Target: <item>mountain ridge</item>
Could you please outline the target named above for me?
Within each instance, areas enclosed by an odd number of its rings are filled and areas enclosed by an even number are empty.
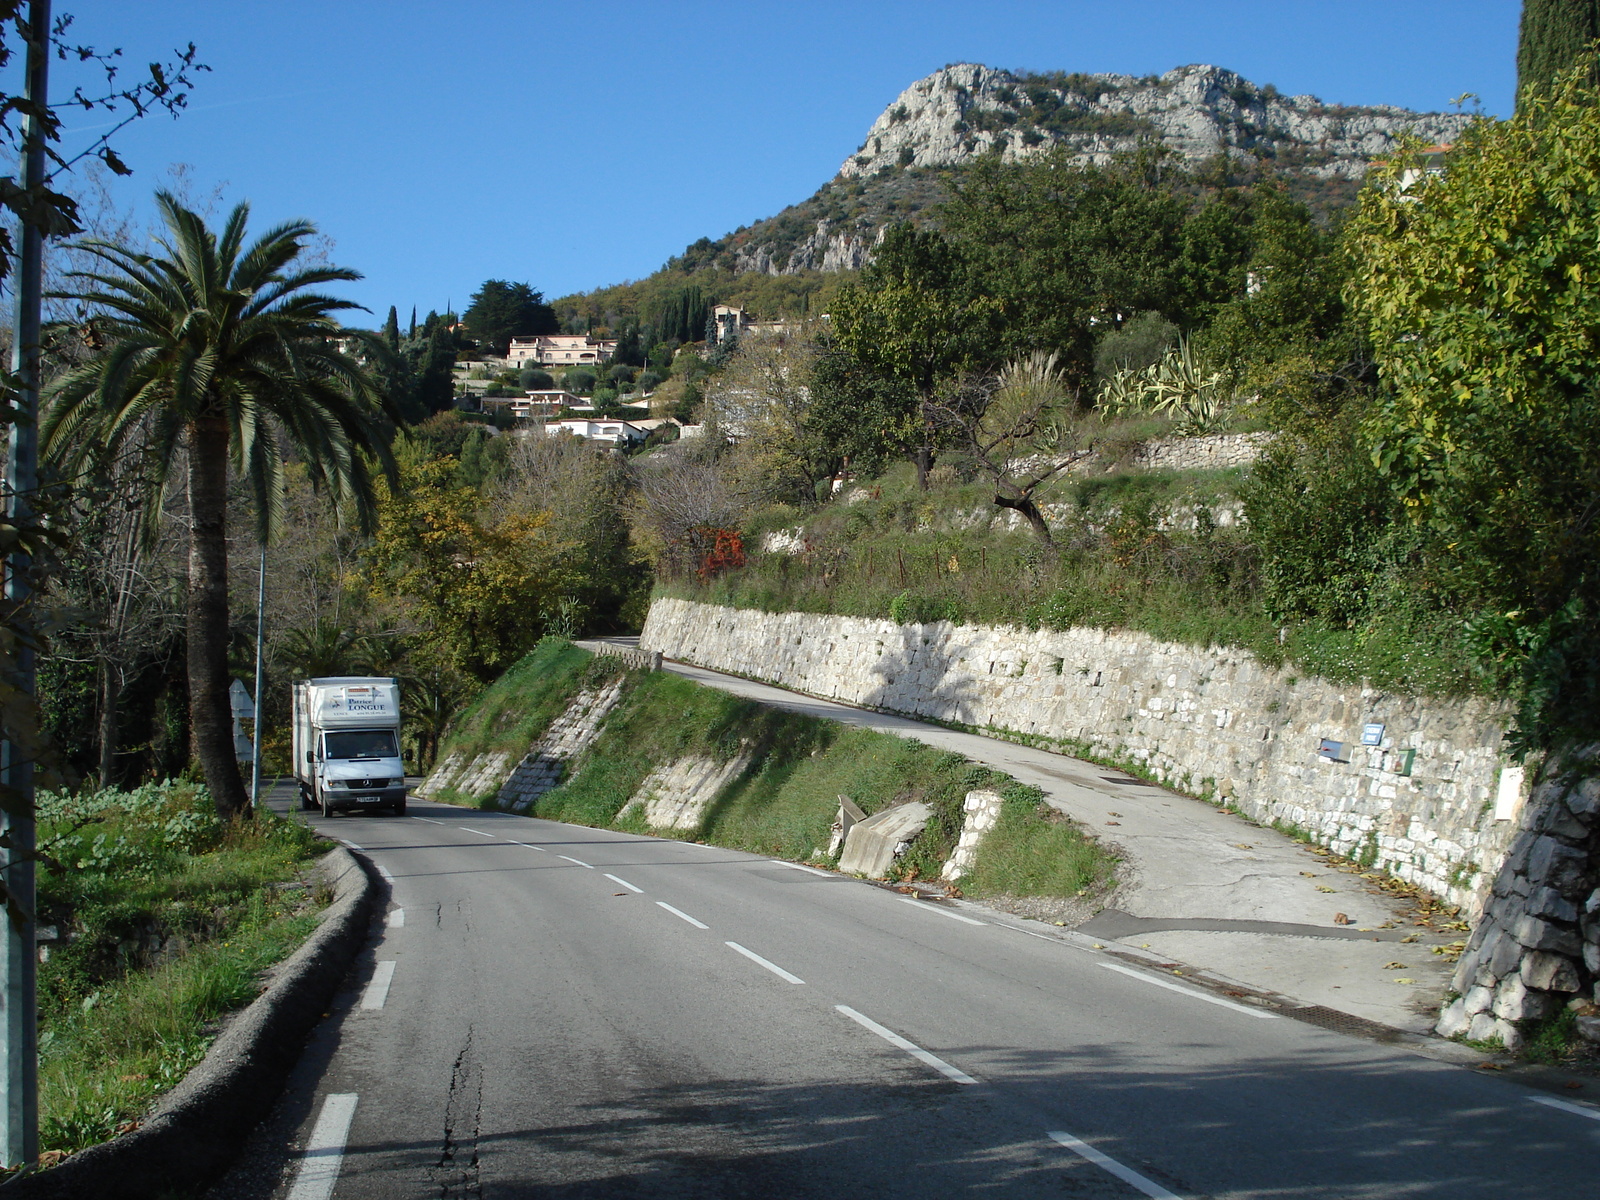
[[[1012,163],[1064,148],[1073,161],[1102,164],[1154,137],[1192,164],[1222,153],[1234,167],[1278,175],[1297,194],[1324,212],[1351,202],[1371,161],[1394,151],[1406,133],[1430,142],[1450,142],[1472,118],[1464,113],[1423,113],[1388,105],[1360,106],[1329,104],[1310,94],[1287,96],[1224,68],[1201,64],[1179,67],[1158,76],[1137,77],[1111,73],[1021,73],[970,63],[949,64],[912,83],[883,110],[837,173],[810,198],[718,239],[702,238],[668,262],[667,269],[791,274],[859,269],[889,223],[916,219],[944,197],[943,175],[990,154]]]

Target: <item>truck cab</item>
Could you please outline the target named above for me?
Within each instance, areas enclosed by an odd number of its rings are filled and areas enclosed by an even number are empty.
[[[406,809],[406,787],[399,743],[398,685],[396,680],[344,677],[307,680],[295,684],[295,767],[303,807],[321,809],[324,815],[363,810],[386,810],[403,816]]]

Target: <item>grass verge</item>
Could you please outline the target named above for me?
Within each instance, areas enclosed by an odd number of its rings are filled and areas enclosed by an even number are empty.
[[[1112,883],[1116,858],[1080,828],[1042,803],[1042,794],[996,771],[922,743],[765,706],[664,672],[628,672],[622,698],[589,749],[570,765],[565,782],[538,799],[533,812],[541,818],[700,840],[749,852],[833,865],[826,855],[840,795],[847,795],[869,815],[895,804],[918,800],[930,806],[930,821],[895,864],[894,879],[935,880],[961,834],[964,796],[977,788],[998,790],[1008,798],[1003,817],[961,885],[967,894],[1076,896],[1098,892]],[[640,808],[622,811],[653,771],[688,758],[726,764],[739,757],[747,765],[710,800],[698,825],[688,830],[648,829]],[[563,653],[542,647],[487,691],[496,704],[515,712],[519,688],[527,690],[529,707],[547,697],[578,692],[571,682],[591,671],[619,672],[615,659],[579,668]],[[524,751],[543,729],[519,727],[520,745],[478,743],[483,749]],[[472,742],[452,736],[445,745],[446,754]]]
[[[263,811],[252,823],[227,826],[215,820],[205,788],[182,782],[74,797],[44,797],[40,804],[40,845],[50,857],[40,872],[40,916],[58,935],[40,966],[40,1149],[61,1155],[107,1139],[135,1124],[154,1098],[178,1082],[204,1056],[224,1015],[256,999],[261,972],[294,951],[306,939],[328,899],[300,879],[311,860],[325,849],[304,826]]]

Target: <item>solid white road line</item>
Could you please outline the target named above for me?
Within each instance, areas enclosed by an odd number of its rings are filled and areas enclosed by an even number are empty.
[[[1528,1097],[1534,1102],[1585,1117],[1592,1120],[1600,1121],[1600,1110],[1586,1106],[1569,1102],[1552,1097],[1538,1096]]]
[[[827,878],[832,878],[832,873],[804,865],[783,860],[768,860],[773,864],[791,868],[815,875]]]
[[[558,855],[558,857],[587,869],[594,869],[592,865],[572,857],[564,855]]]
[[[362,852],[365,848],[344,838],[335,838],[334,840],[338,841],[349,849]]]
[[[295,1182],[285,1200],[329,1200],[340,1171],[350,1128],[358,1098],[357,1093],[326,1094],[321,1110],[303,1151]]]
[[[402,908],[398,908],[391,911],[388,916],[387,923],[388,927],[393,928],[403,927],[405,923],[405,910]]]
[[[657,901],[658,906],[663,908],[699,929],[706,930],[709,926],[692,917],[664,901]]]
[[[442,826],[446,824],[446,822],[439,820],[414,815],[413,819]]]
[[[978,1080],[918,1046],[849,1006],[835,1005],[836,1010],[850,1018],[896,1047],[904,1051],[958,1083],[965,1084],[976,1084]]]
[[[925,911],[933,912],[951,919],[972,925],[982,926],[988,923],[953,912],[933,904],[910,897],[900,897],[903,902],[916,906]]]
[[[1112,963],[1101,962],[1100,966],[1132,978],[1172,991],[1190,998],[1224,1007],[1258,1019],[1277,1019],[1278,1014],[1250,1007],[1169,982],[1144,972]]]
[[[526,843],[512,839],[505,839],[510,843],[521,847],[540,852],[548,852],[542,847]]]
[[[393,876],[389,869],[380,864],[375,864],[380,876],[388,883],[393,884],[395,881]]]
[[[488,838],[496,838],[498,835],[466,827],[457,827],[458,829]]]
[[[376,963],[373,975],[363,994],[360,1004],[361,1009],[379,1010],[384,1007],[395,968],[395,960],[384,960]]]
[[[803,980],[752,951],[735,942],[727,941],[725,945],[778,976],[793,984],[805,984]]]
[[[642,889],[621,878],[609,873],[605,873],[605,877],[637,894],[642,894]]]
[[[1071,1134],[1060,1131],[1052,1131],[1047,1134],[1049,1138],[1133,1187],[1152,1200],[1182,1200],[1179,1196],[1111,1158]]]

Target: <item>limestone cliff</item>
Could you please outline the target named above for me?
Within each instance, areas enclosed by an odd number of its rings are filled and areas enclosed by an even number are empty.
[[[971,63],[944,67],[907,87],[875,120],[860,147],[844,161],[837,176],[807,200],[714,242],[704,238],[668,265],[687,270],[707,268],[773,274],[856,269],[864,265],[889,222],[921,219],[944,195],[944,177],[985,155],[1015,161],[1063,146],[1076,161],[1100,163],[1155,137],[1190,162],[1225,153],[1251,169],[1272,171],[1317,209],[1349,203],[1371,160],[1394,151],[1400,137],[1408,133],[1430,142],[1451,142],[1471,117],[1456,113],[1419,113],[1392,106],[1358,107],[1328,104],[1311,95],[1285,96],[1222,68],[1195,64],[1145,78],[1111,74],[1020,74]]]
[[[974,64],[950,65],[912,84],[877,118],[857,152],[845,160],[838,175],[846,179],[871,176],[888,167],[957,167],[978,156],[998,153],[1009,162],[1065,145],[1082,161],[1102,162],[1152,136],[1192,161],[1220,153],[1266,157],[1311,174],[1360,178],[1370,161],[1392,151],[1403,132],[1437,143],[1453,140],[1470,118],[1464,114],[1418,113],[1390,106],[1360,107],[1329,105],[1312,95],[1280,96],[1273,87],[1259,87],[1231,71],[1208,65],[1183,66],[1158,77],[1095,74],[1023,76]]]

